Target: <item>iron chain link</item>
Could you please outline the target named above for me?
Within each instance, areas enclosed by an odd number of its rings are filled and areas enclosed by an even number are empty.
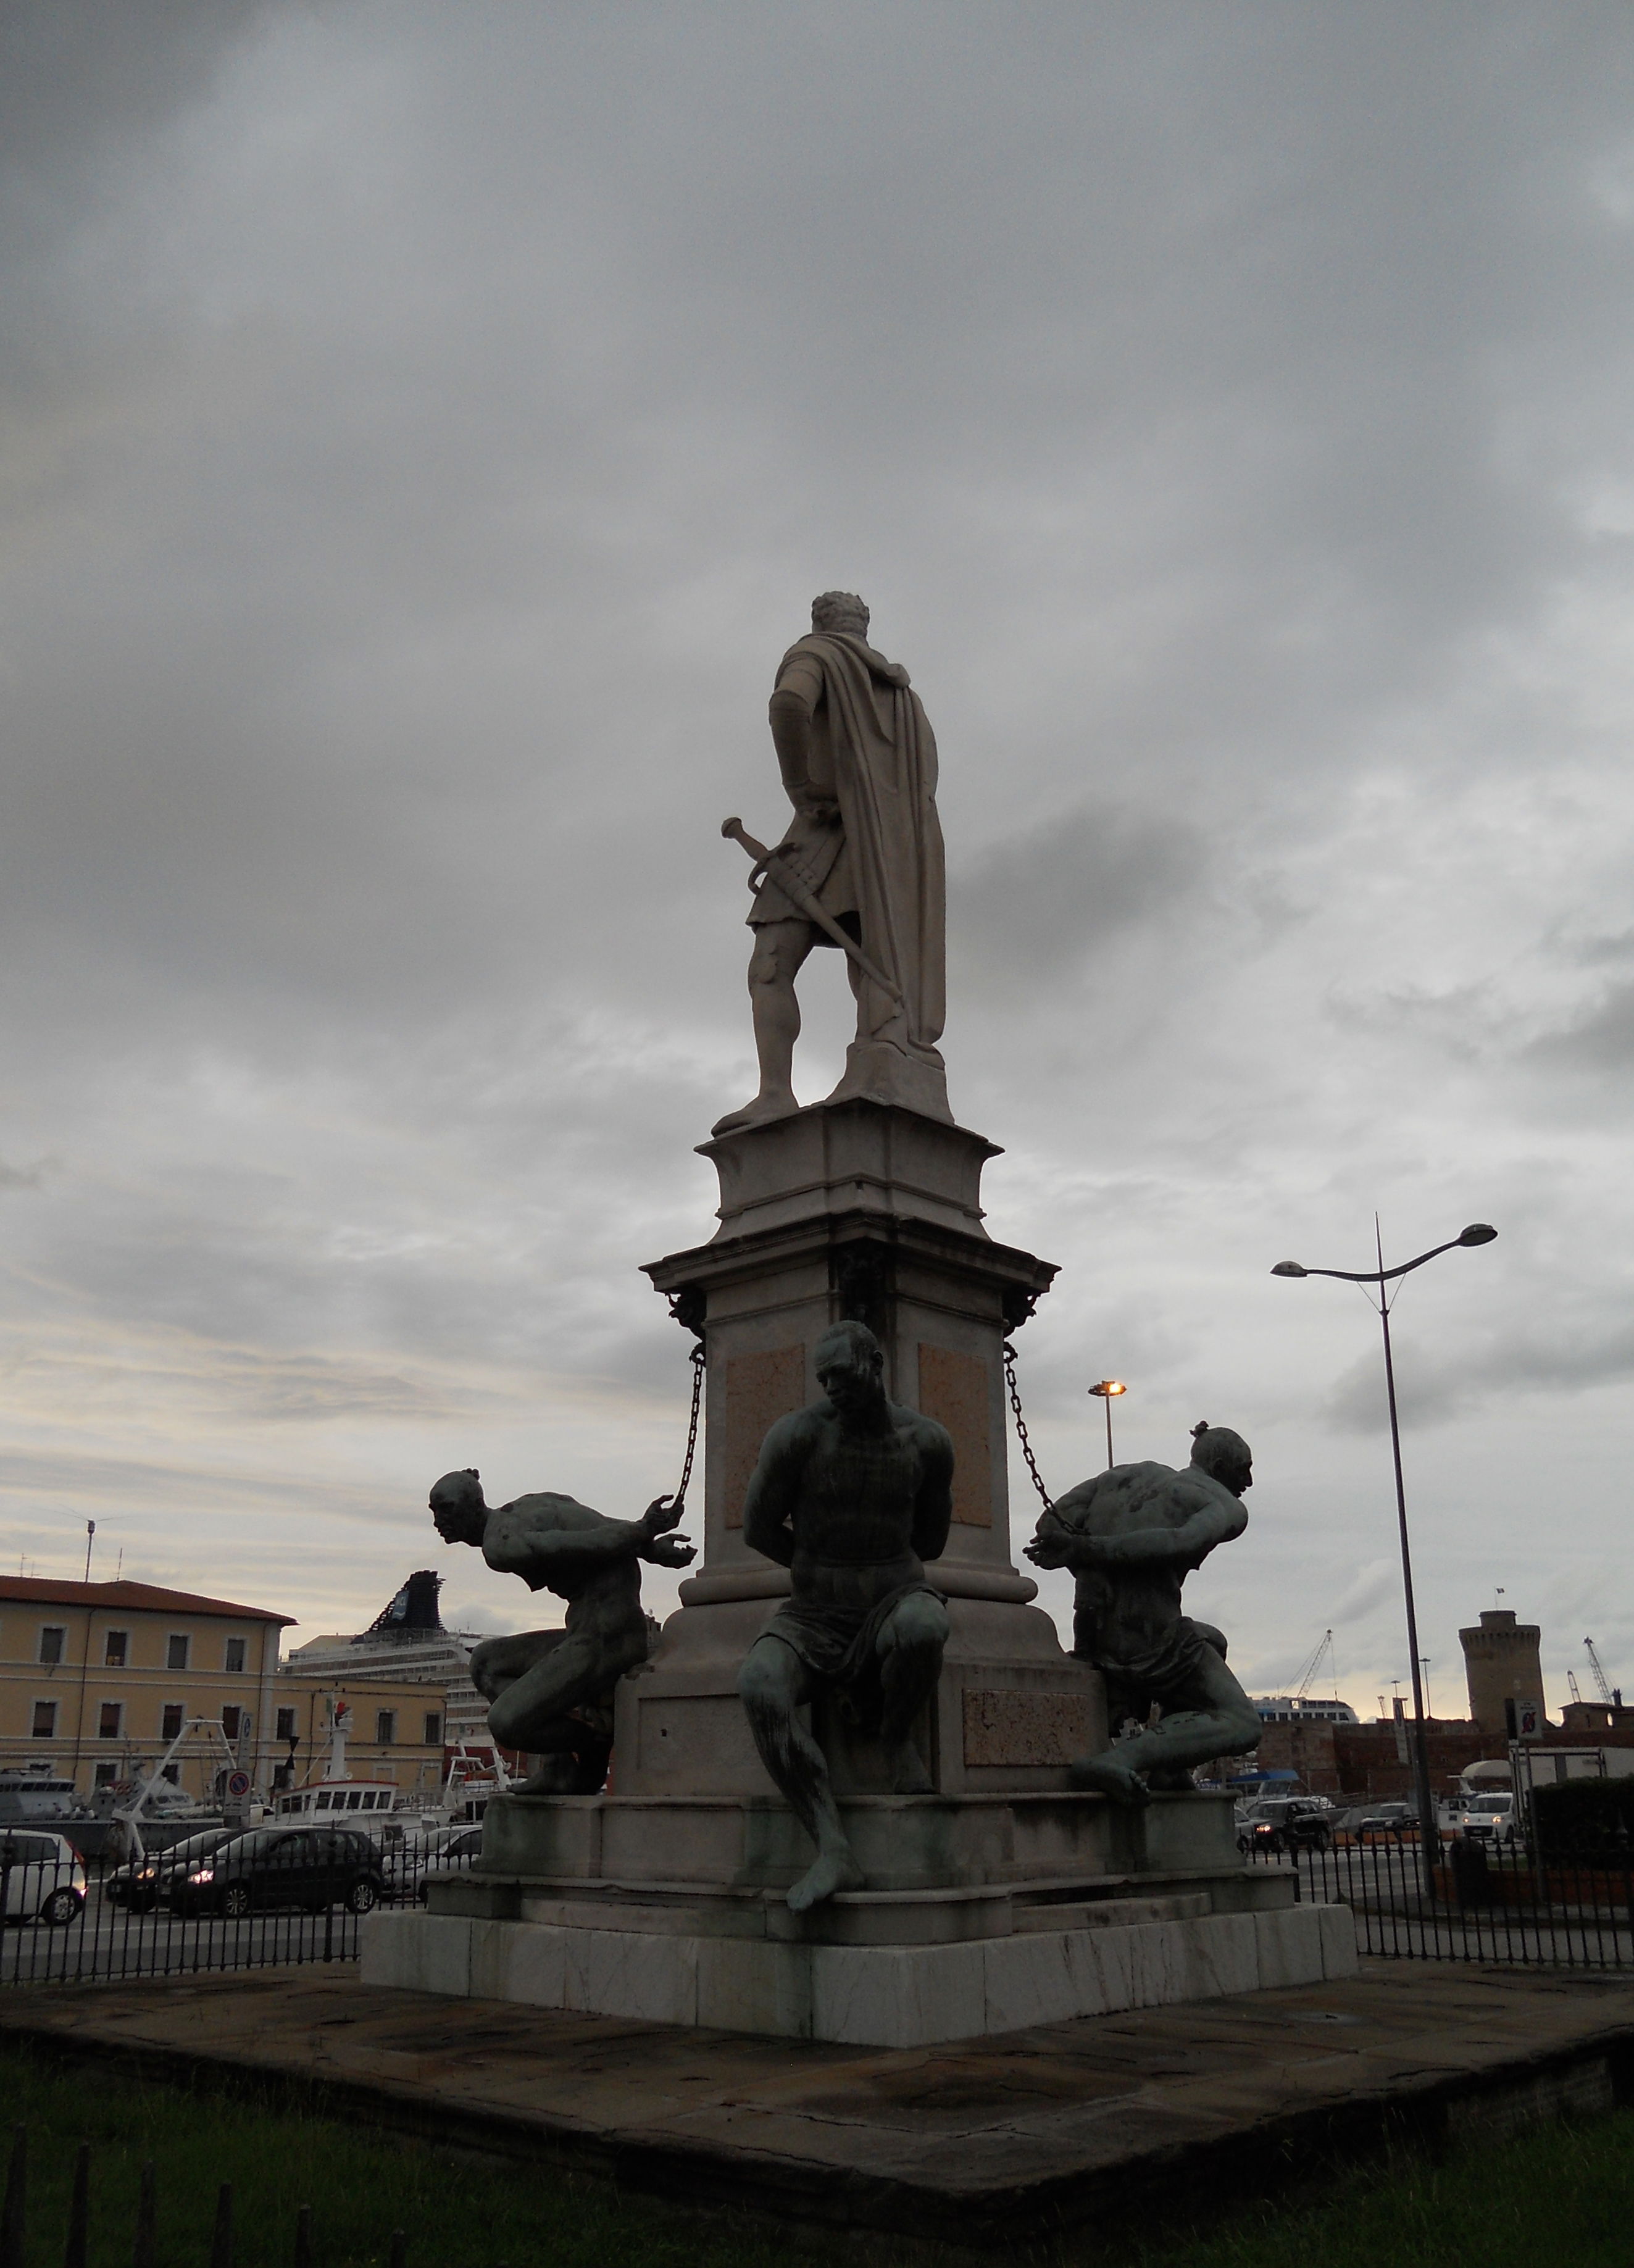
[[[683,1509],[694,1464],[706,1363],[705,1348],[701,1342],[694,1348],[690,1357],[694,1373],[688,1431],[681,1476],[673,1501],[676,1512]]]
[[[1016,1371],[1017,1353],[1012,1343],[1005,1341],[1002,1348],[1005,1373],[1009,1400],[1022,1454],[1034,1485],[1046,1510],[1053,1509],[1053,1501],[1045,1486],[1031,1447],[1018,1388]]]

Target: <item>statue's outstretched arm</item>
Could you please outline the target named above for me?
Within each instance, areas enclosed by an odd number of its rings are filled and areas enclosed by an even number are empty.
[[[645,1555],[644,1549],[680,1516],[663,1516],[668,1500],[660,1498],[634,1522],[598,1514],[595,1524],[567,1528],[491,1517],[484,1557],[497,1572],[524,1574],[556,1565],[572,1565],[586,1570],[614,1565],[622,1559]]]
[[[1094,1566],[1139,1565],[1182,1565],[1195,1567],[1214,1547],[1241,1534],[1247,1524],[1247,1513],[1239,1505],[1231,1507],[1203,1506],[1177,1528],[1159,1527],[1120,1535],[1076,1537],[1072,1542],[1071,1564]]]

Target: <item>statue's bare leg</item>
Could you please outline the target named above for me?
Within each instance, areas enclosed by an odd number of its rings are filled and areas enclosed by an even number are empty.
[[[862,1889],[865,1879],[845,1837],[832,1792],[827,1764],[820,1747],[799,1722],[798,1709],[812,1697],[816,1681],[802,1660],[777,1636],[764,1633],[751,1648],[740,1674],[739,1690],[762,1762],[818,1848],[815,1861],[786,1894],[791,1911],[803,1911],[839,1890]]]
[[[749,1105],[718,1120],[711,1131],[718,1135],[792,1114],[799,1107],[792,1087],[792,1058],[802,1020],[794,981],[812,948],[813,932],[811,924],[798,918],[755,925],[748,976],[754,1028],[760,1073],[760,1089]]]
[[[1076,1761],[1071,1770],[1075,1786],[1095,1789],[1125,1803],[1140,1804],[1149,1800],[1148,1776],[1162,1786],[1181,1786],[1189,1769],[1218,1756],[1246,1753],[1257,1746],[1263,1730],[1260,1719],[1230,1668],[1212,1648],[1207,1646],[1184,1685],[1166,1704],[1159,1721],[1117,1742],[1101,1756]]]
[[[883,1700],[880,1735],[890,1763],[894,1792],[902,1795],[934,1793],[933,1782],[912,1740],[912,1728],[924,1703],[935,1687],[949,1632],[947,1614],[938,1600],[923,1592],[903,1599],[882,1624],[878,1640]]]
[[[479,1665],[485,1674],[480,1690],[495,1692],[488,1719],[493,1737],[504,1747],[530,1754],[551,1754],[555,1727],[570,1709],[599,1697],[617,1677],[645,1659],[645,1632],[637,1631],[621,1642],[582,1632],[563,1638],[511,1675],[505,1675],[526,1646],[525,1638],[497,1641],[495,1656],[482,1661],[481,1648],[473,1657],[474,1679]],[[521,1793],[558,1793],[554,1776],[547,1770],[522,1786]],[[556,1639],[557,1633],[532,1633],[538,1639]]]

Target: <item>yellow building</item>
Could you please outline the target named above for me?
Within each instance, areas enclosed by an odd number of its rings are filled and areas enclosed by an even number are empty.
[[[436,1794],[443,1781],[447,1703],[445,1690],[423,1682],[390,1681],[363,1675],[350,1679],[286,1669],[278,1674],[272,1696],[273,1719],[272,1761],[277,1786],[297,1786],[322,1778],[334,1728],[336,1704],[345,1705],[345,1771],[350,1778],[391,1782],[405,1793]]]
[[[218,1721],[237,1764],[261,1790],[268,1787],[277,1755],[272,1715],[280,1632],[294,1617],[129,1580],[92,1583],[0,1577],[0,1771],[41,1770],[73,1781],[80,1796],[127,1782],[142,1768],[151,1771],[189,1719]],[[195,1739],[180,1756],[171,1775],[188,1793],[208,1798],[224,1762],[220,1749]]]

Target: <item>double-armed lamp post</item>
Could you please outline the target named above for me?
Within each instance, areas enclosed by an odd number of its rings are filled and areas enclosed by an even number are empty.
[[[1419,1655],[1389,1320],[1392,1291],[1388,1287],[1440,1254],[1455,1248],[1481,1246],[1495,1240],[1498,1231],[1487,1224],[1471,1224],[1455,1238],[1392,1269],[1385,1270],[1377,1219],[1374,1235],[1379,1265],[1376,1271],[1347,1271],[1304,1266],[1290,1260],[1277,1264],[1270,1272],[1284,1278],[1323,1275],[1362,1285],[1381,1319],[1388,1415],[1392,1446],[1415,1724],[1414,1750],[1422,1872],[1426,1897],[1434,1899],[1434,1873],[1437,1853],[1436,1815],[1431,1786],[1422,1668]]]

